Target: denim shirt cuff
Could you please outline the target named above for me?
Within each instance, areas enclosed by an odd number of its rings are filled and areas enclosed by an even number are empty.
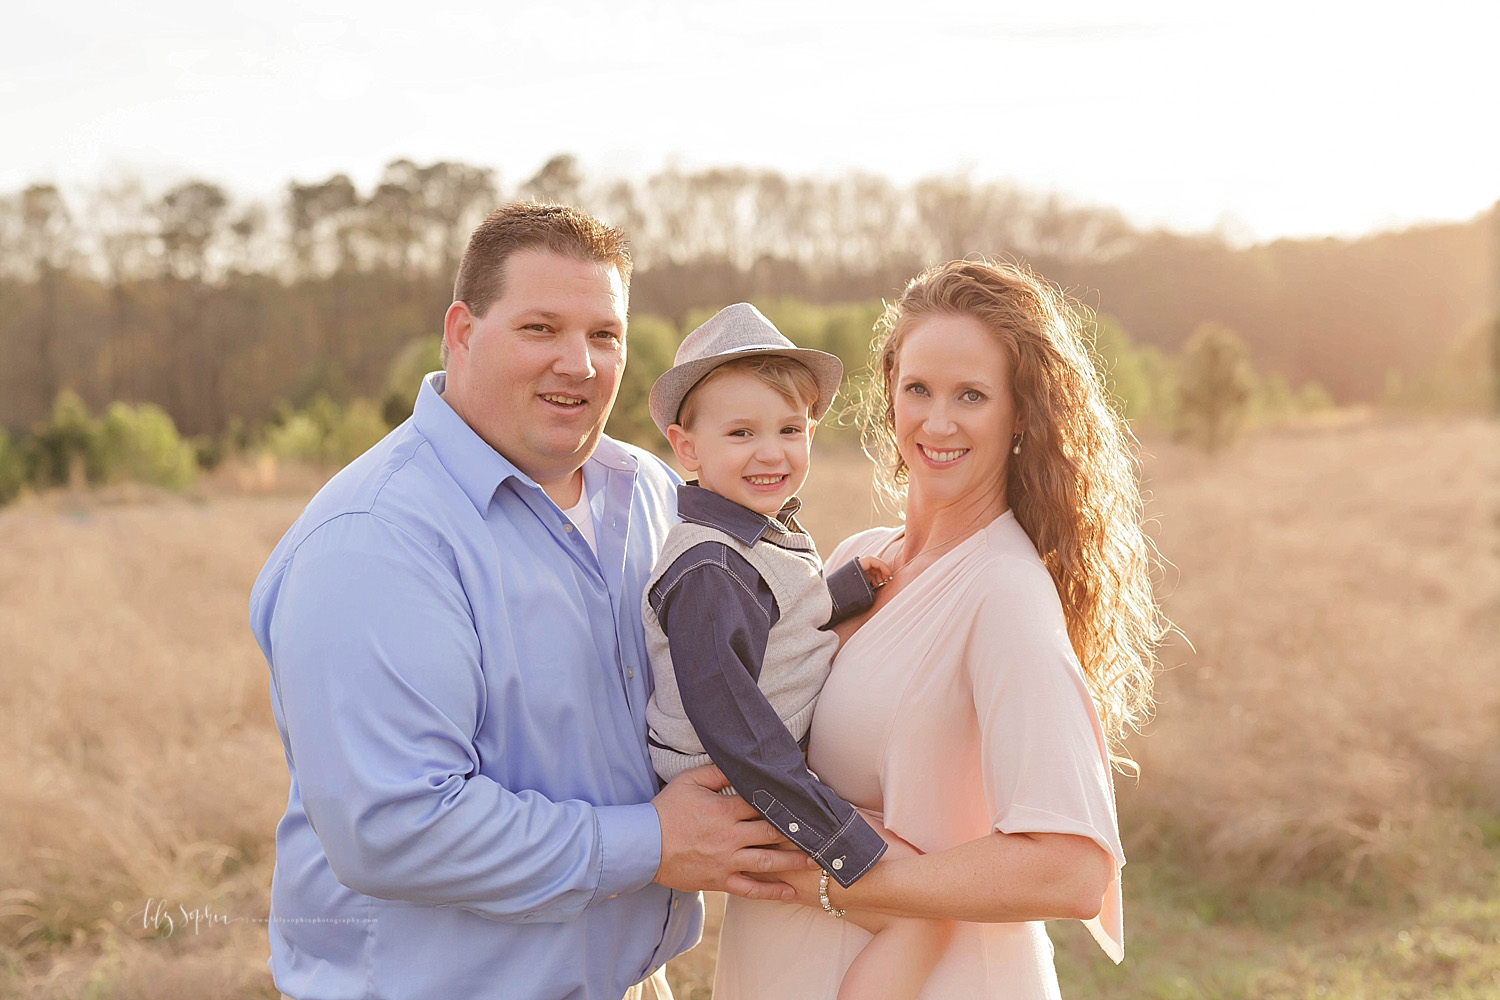
[[[826,582],[832,601],[833,613],[825,628],[834,626],[852,616],[861,613],[871,607],[874,601],[875,591],[856,559],[850,559],[836,570],[826,575]]]
[[[785,836],[810,856],[842,886],[847,888],[865,874],[886,852],[888,845],[857,811],[845,804],[848,814],[833,834],[820,844],[811,824],[799,822],[791,811],[768,792],[757,789],[752,795],[752,804]]]
[[[660,866],[661,858],[661,829],[656,808],[649,803],[612,806],[596,806],[594,810],[599,834],[600,868],[596,900],[638,890],[651,882]]]

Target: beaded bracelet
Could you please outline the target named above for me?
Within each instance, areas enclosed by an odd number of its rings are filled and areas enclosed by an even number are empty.
[[[836,918],[841,918],[845,917],[846,909],[833,909],[828,894],[828,883],[830,875],[826,870],[821,873],[819,884],[819,898],[824,910]]]

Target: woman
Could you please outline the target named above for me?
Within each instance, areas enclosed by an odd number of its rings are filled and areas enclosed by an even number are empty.
[[[833,998],[845,969],[869,936],[836,914],[842,908],[960,921],[947,952],[922,989],[921,998],[1045,998],[1059,995],[1043,919],[1082,918],[1111,959],[1123,957],[1119,843],[1109,766],[1126,763],[1117,741],[1150,710],[1151,665],[1164,625],[1150,588],[1151,548],[1141,529],[1142,508],[1129,434],[1109,405],[1074,316],[1058,291],[1019,267],[955,260],[916,277],[883,318],[866,433],[890,490],[904,503],[904,525],[859,533],[834,551],[833,564],[856,555],[882,555],[895,569],[870,612],[840,628],[844,642],[819,703],[811,732],[810,767],[849,800],[923,854],[881,862],[848,890],[816,874],[791,877],[800,904],[730,899],[721,936],[715,1000]]]

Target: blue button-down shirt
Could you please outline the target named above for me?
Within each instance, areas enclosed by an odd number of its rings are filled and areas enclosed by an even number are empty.
[[[596,525],[597,554],[540,487],[477,436],[441,397],[443,376],[424,382],[412,418],[329,482],[279,543],[254,586],[250,607],[253,630],[270,666],[273,709],[291,777],[288,808],[278,828],[270,930],[271,964],[278,989],[300,999],[429,997],[610,1000],[698,939],[702,924],[701,897],[651,883],[660,862],[660,826],[650,801],[659,786],[644,745],[650,674],[639,610],[645,579],[674,515],[675,475],[650,454],[604,438],[583,469],[584,488]]]

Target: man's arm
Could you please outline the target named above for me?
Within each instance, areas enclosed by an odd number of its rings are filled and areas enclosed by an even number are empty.
[[[652,598],[669,643],[677,685],[685,711],[706,751],[742,796],[784,835],[845,885],[854,883],[886,851],[886,844],[853,808],[808,771],[802,751],[757,684],[771,624],[765,608],[753,593],[754,585],[765,586],[747,562],[721,544],[708,542],[684,555],[697,565],[671,580],[668,590]],[[714,549],[715,559],[693,559],[698,549]],[[726,561],[741,572],[725,568]]]
[[[360,893],[430,905],[458,905],[499,920],[556,921],[576,917],[592,900],[647,885],[661,863],[662,831],[652,805],[595,806],[579,800],[553,801],[532,790],[511,791],[480,773],[474,738],[486,692],[474,619],[451,562],[440,550],[372,514],[348,514],[319,527],[294,555],[282,578],[268,628],[272,674],[304,808],[337,878]]]

